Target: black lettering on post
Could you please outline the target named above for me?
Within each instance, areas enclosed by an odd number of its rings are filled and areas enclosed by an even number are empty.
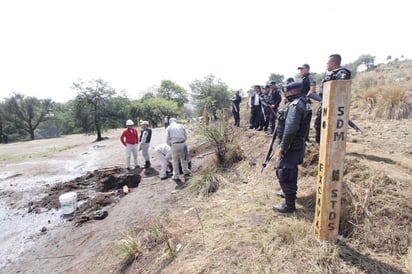
[[[332,209],[335,209],[335,204],[339,201],[331,201],[332,205]]]
[[[330,212],[329,215],[329,220],[335,220],[336,218],[336,213],[334,212]]]
[[[333,141],[344,141],[344,132],[334,132],[334,137]]]
[[[328,223],[328,230],[334,230],[334,228],[335,230],[334,223]]]
[[[338,106],[338,111],[337,115],[339,116],[343,116],[344,114],[344,106],[340,106],[339,108]]]
[[[322,116],[326,116],[328,112],[328,109],[326,107],[322,109],[323,111]]]
[[[338,196],[338,189],[335,189],[331,190],[332,195],[330,196],[333,198],[337,198]]]
[[[339,181],[340,176],[339,175],[339,170],[333,170],[332,173],[332,181]]]
[[[344,121],[342,119],[338,119],[337,122],[336,128],[339,129],[343,127],[344,125]]]

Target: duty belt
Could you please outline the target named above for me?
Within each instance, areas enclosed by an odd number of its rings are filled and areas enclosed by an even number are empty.
[[[174,142],[173,144],[178,144],[185,143],[184,139],[183,141]]]

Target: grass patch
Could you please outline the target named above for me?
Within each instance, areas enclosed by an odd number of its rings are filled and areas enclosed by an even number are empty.
[[[139,242],[137,238],[131,235],[128,235],[123,238],[117,241],[114,246],[114,249],[117,255],[123,255],[135,257],[139,252],[140,250],[140,246]]]
[[[34,153],[15,155],[0,155],[0,161],[15,161],[24,160],[28,159],[35,158],[45,157],[52,154],[56,152],[60,152],[74,148],[80,146],[80,144],[73,144],[75,145],[70,145],[59,147],[55,147],[48,149],[49,150]]]
[[[206,167],[200,174],[193,177],[189,182],[187,188],[189,192],[193,193],[202,197],[207,197],[218,190],[221,185],[227,183],[227,180],[221,175],[217,171],[216,167]]]

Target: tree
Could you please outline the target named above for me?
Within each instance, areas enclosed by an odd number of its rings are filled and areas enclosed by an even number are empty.
[[[204,108],[212,112],[216,119],[216,114],[217,110],[224,110],[222,109],[230,107],[231,101],[230,102],[231,95],[226,84],[220,79],[216,79],[214,75],[212,74],[205,77],[203,81],[197,79],[191,83],[189,85],[196,99],[196,109],[199,116],[202,115]]]
[[[6,98],[4,105],[4,115],[9,123],[14,127],[16,132],[21,135],[29,134],[31,140],[35,140],[35,131],[41,123],[49,120],[52,116],[52,111],[54,103],[51,99],[39,99],[35,97],[26,97],[22,94],[16,93],[9,98]]]
[[[352,63],[347,64],[343,65],[350,70],[352,75],[351,76],[353,79],[358,69],[358,68],[360,65],[364,65],[366,67],[366,71],[369,71],[375,68],[376,67],[374,63],[375,61],[375,56],[373,56],[369,54],[363,54],[359,56],[357,60],[356,60]]]
[[[115,93],[115,90],[108,85],[109,84],[100,78],[91,80],[86,83],[80,79],[75,84],[74,82],[72,88],[79,92],[74,101],[74,117],[78,125],[87,133],[96,132],[97,134],[97,141],[103,140],[102,135],[102,130],[107,129],[109,122],[113,119],[112,115],[114,110],[110,108],[110,100]]]
[[[156,97],[151,98],[138,100],[133,102],[130,110],[130,114],[132,118],[139,117],[139,119],[146,120],[154,127],[159,123],[161,123],[166,115],[175,116],[180,113],[179,106],[178,108],[177,102],[171,101],[164,98]]]
[[[188,102],[188,97],[187,92],[186,90],[170,80],[163,80],[160,87],[157,95],[168,100],[172,100],[176,102],[177,102],[178,106],[181,107],[186,103]]]
[[[284,75],[272,73],[271,74],[269,77],[268,83],[273,80],[277,82],[279,84],[283,83],[284,77]]]

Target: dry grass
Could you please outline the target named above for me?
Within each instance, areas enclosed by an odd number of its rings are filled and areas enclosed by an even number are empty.
[[[356,146],[355,153],[348,154],[345,161],[344,183],[339,240],[335,243],[319,242],[313,230],[318,151],[318,145],[308,146],[303,165],[299,168],[297,213],[286,215],[275,213],[270,206],[282,200],[274,195],[279,188],[275,173],[275,156],[262,173],[261,167],[270,137],[262,133],[242,128],[236,129],[236,142],[243,151],[243,160],[224,172],[213,170],[214,162],[203,163],[202,168],[186,189],[186,193],[177,202],[175,208],[169,210],[168,218],[163,217],[156,227],[170,239],[175,239],[170,246],[182,246],[172,256],[165,239],[148,249],[144,249],[142,257],[133,269],[138,273],[325,273],[412,273],[412,225],[412,204],[410,199],[412,195],[411,166],[407,163],[412,154],[407,152],[412,146],[408,133],[410,129],[401,122],[381,125],[373,122],[370,126],[365,126],[365,134],[349,137],[348,147]],[[358,117],[369,117],[367,112],[378,108],[384,88],[376,88],[376,84],[385,85],[395,71],[390,65],[384,69],[385,74],[370,78],[363,86],[365,93],[359,97],[363,105],[366,98],[375,97],[377,101],[368,108],[357,108]],[[400,162],[391,158],[391,149],[405,150]],[[247,126],[248,111],[242,104],[241,125]],[[390,139],[403,137],[390,149],[381,144],[391,144]],[[394,101],[401,96],[399,90],[394,92]],[[216,183],[225,187],[210,187]],[[378,132],[382,126],[386,129],[383,133]],[[360,87],[360,83],[354,83],[354,87]]]
[[[410,119],[412,116],[412,101],[411,96],[412,84],[412,80],[409,72],[412,65],[411,61],[395,62],[380,66],[374,71],[359,73],[353,81],[352,90],[352,105],[356,110],[365,111],[365,104],[369,113],[373,114],[373,118],[390,119]]]

